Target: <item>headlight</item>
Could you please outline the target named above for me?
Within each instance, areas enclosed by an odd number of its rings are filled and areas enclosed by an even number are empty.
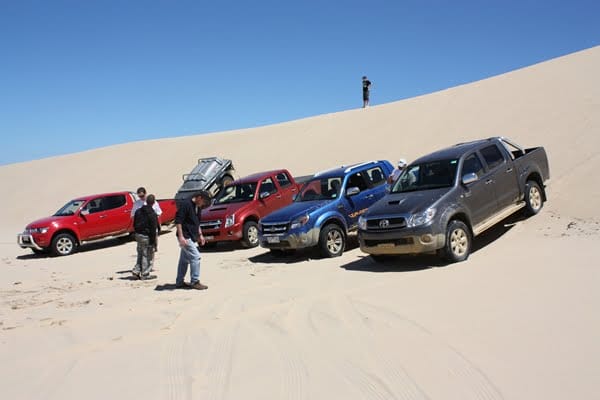
[[[308,214],[306,214],[292,221],[290,229],[295,229],[305,225],[309,220],[309,218],[310,218]]]
[[[235,222],[235,215],[233,214],[231,215],[226,217],[225,224],[225,228],[227,228],[233,226]]]
[[[30,233],[43,234],[47,233],[49,229],[48,227],[43,227],[41,228],[32,228],[26,229],[26,232]]]
[[[436,211],[434,208],[430,208],[425,211],[421,213],[413,214],[410,219],[408,225],[409,227],[413,227],[423,225],[428,223],[432,220],[435,215]]]
[[[367,228],[367,222],[365,218],[361,215],[358,220],[358,228],[361,230],[366,230]]]

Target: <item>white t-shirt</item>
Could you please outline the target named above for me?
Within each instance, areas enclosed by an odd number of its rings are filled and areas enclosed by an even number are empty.
[[[146,201],[141,199],[139,199],[135,201],[131,212],[131,216],[133,217],[136,211],[143,206],[146,205]],[[153,205],[153,209],[155,212],[158,217],[162,214],[162,210],[159,204],[156,200]]]

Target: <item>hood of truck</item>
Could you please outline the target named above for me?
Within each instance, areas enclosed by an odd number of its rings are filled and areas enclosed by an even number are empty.
[[[451,190],[452,187],[429,190],[425,190],[405,193],[389,194],[385,196],[369,208],[365,216],[371,216],[401,214],[411,214],[425,211]]]
[[[218,205],[214,205],[202,211],[201,216],[201,221],[210,221],[218,219],[222,219],[226,218],[226,216],[234,214],[240,211],[250,205],[253,201],[248,201],[244,202],[240,202]]]
[[[331,203],[332,200],[317,200],[313,201],[294,202],[283,208],[272,213],[261,219],[261,222],[267,223],[280,222],[289,222],[301,216],[312,212]]]
[[[60,220],[63,220],[69,218],[73,218],[73,216],[69,215],[71,216],[51,216],[36,220],[32,222],[26,226],[26,229],[35,228],[46,228],[57,225]]]

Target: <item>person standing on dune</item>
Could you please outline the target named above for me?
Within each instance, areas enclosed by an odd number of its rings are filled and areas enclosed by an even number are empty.
[[[362,79],[363,102],[363,108],[367,107],[369,105],[370,89],[371,83],[368,79],[367,76],[363,76]]]

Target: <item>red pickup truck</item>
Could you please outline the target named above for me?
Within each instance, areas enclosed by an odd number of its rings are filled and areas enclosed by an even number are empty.
[[[254,247],[258,245],[258,223],[259,219],[274,211],[290,204],[298,191],[299,185],[286,169],[276,170],[258,173],[236,180],[222,190],[214,201],[212,206],[202,211],[201,218],[201,227],[208,246],[213,246],[220,242],[241,240],[242,245],[246,247]]]
[[[137,197],[133,192],[115,192],[86,196],[77,198],[67,203],[52,216],[35,221],[27,225],[23,233],[18,235],[18,244],[23,248],[31,248],[33,252],[38,254],[51,253],[59,256],[68,255],[74,252],[80,244],[110,237],[122,236],[133,232],[133,220],[131,216],[131,212]],[[169,224],[174,220],[176,212],[175,200],[157,200],[163,212],[159,219],[162,225]]]

